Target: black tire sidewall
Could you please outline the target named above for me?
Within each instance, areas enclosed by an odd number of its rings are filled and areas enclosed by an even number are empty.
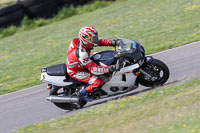
[[[0,24],[0,28],[6,28],[10,26],[17,26],[21,24],[22,19],[18,19],[16,20],[15,20],[11,22],[4,24]]]
[[[0,17],[3,16],[4,16],[11,13],[15,12],[21,9],[22,9],[22,7],[20,3],[15,3],[15,4],[1,8],[0,11]]]
[[[47,3],[55,5],[55,6],[64,2],[60,1],[61,0],[20,0],[19,3],[21,3],[22,6],[26,8],[28,8],[38,5],[42,3]]]
[[[42,3],[38,5],[28,8],[27,11],[28,9],[31,14],[32,15],[36,17],[44,17],[42,16],[46,17],[45,16],[47,17],[53,15],[53,12],[54,14],[57,10],[57,8],[53,7],[55,6],[50,4],[46,2],[44,3]]]
[[[58,10],[58,5],[56,1],[54,0],[47,0],[49,1],[44,1],[37,4],[33,5],[29,7],[24,7],[24,10],[29,17],[32,18],[37,18],[41,17],[43,18],[48,17],[46,18],[51,17],[52,17],[54,13],[55,14]]]
[[[8,24],[9,23],[13,22],[17,20],[22,20],[24,16],[24,13],[22,9],[20,10],[19,10],[15,12],[13,12],[4,16],[1,16],[0,19],[0,25]]]
[[[22,6],[26,8],[28,8],[42,3],[47,0],[20,0],[19,3],[21,3]]]
[[[148,62],[144,63],[142,67],[147,66],[145,65],[152,64],[158,66],[161,68],[162,68],[163,72],[163,74],[164,74],[162,79],[158,82],[157,81],[155,82],[149,82],[144,80],[140,78],[140,75],[137,79],[137,82],[142,85],[148,87],[153,87],[163,85],[168,79],[170,74],[169,69],[165,63],[157,59],[153,59],[152,62]]]

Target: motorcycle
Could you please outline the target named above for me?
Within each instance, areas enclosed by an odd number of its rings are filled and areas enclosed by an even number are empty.
[[[112,50],[105,50],[94,54],[90,56],[91,60],[95,62],[97,65],[104,66],[116,65],[117,70],[111,74],[107,74],[99,76],[102,80],[104,84],[99,91],[93,93],[94,100],[100,99],[129,92],[137,88],[138,88],[139,84],[148,87],[154,87],[163,85],[168,79],[170,74],[168,67],[165,63],[157,59],[155,59],[151,56],[145,56],[145,50],[143,46],[137,41],[128,39],[118,38],[120,42],[118,49]],[[41,81],[48,84],[49,95],[46,99],[54,103],[58,107],[65,110],[71,110],[83,107],[87,102],[82,99],[79,94],[79,90],[87,84],[75,80],[67,74],[66,64],[60,64],[44,68],[41,69]]]

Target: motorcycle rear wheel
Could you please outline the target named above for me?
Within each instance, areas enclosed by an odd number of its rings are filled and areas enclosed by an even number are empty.
[[[79,104],[71,103],[54,103],[53,101],[53,104],[57,106],[57,107],[62,109],[65,110],[72,110],[80,108],[82,108],[87,102],[80,99]],[[56,86],[52,86],[51,91],[50,89],[49,95],[54,95],[58,96],[59,95],[58,90],[63,89]],[[65,95],[68,95],[66,93],[65,91]]]
[[[153,77],[150,79],[144,75],[142,74],[139,75],[137,79],[137,83],[138,83],[144,86],[149,87],[154,87],[163,85],[168,79],[170,74],[169,69],[165,63],[157,59],[153,59],[152,62],[146,62],[141,66],[141,70],[142,69],[150,75]]]

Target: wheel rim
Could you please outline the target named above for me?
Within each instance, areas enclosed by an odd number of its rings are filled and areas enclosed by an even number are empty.
[[[158,66],[152,64],[148,64],[148,65],[144,67],[144,71],[148,73],[148,74],[152,76],[152,78],[146,77],[148,76],[143,75],[143,78],[148,81],[158,82],[158,81],[162,80],[162,79],[164,76],[164,72],[162,68]]]

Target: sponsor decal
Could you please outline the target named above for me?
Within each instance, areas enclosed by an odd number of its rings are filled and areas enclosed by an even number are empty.
[[[100,68],[94,67],[93,70],[94,72],[103,73],[109,72],[108,71],[108,69],[104,68]]]

